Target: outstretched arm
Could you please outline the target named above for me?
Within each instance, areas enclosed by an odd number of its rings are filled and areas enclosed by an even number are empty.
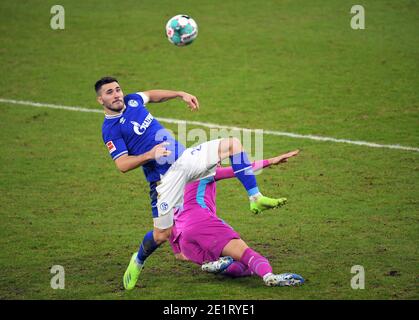
[[[256,161],[252,163],[252,167],[254,171],[257,171],[265,167],[273,165],[276,165],[280,163],[287,162],[290,157],[296,156],[299,152],[299,150],[294,150],[296,151],[289,152],[269,159],[261,160]],[[234,177],[234,172],[232,168],[233,167],[220,167],[216,169],[216,173],[214,177],[215,181]]]
[[[192,111],[195,110],[199,109],[199,104],[198,99],[194,96],[188,93],[182,91],[162,90],[151,90],[147,91],[142,92],[149,98],[149,102],[153,102],[157,103],[180,97],[184,102],[186,102],[189,107]]]

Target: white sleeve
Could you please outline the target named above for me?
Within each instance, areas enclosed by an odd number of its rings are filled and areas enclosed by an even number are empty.
[[[145,93],[141,92],[137,92],[138,95],[140,95],[143,101],[144,106],[145,105],[149,102],[149,98]]]

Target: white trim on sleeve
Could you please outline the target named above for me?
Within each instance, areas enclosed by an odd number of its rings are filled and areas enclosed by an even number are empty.
[[[114,156],[112,159],[115,160],[119,157],[123,155],[124,154],[128,153],[128,151],[124,151]]]
[[[143,100],[145,106],[149,101],[149,98],[145,93],[141,92],[137,92],[138,96],[139,94]]]

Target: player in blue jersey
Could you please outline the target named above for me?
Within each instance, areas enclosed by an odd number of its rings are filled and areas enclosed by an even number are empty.
[[[151,114],[145,107],[147,103],[160,102],[180,97],[193,110],[197,110],[199,106],[198,98],[183,91],[159,90],[151,90],[124,95],[117,79],[110,77],[104,77],[96,82],[95,87],[98,102],[104,107],[105,117],[102,129],[103,140],[118,169],[123,173],[142,166],[146,179],[149,183],[154,229],[146,234],[140,246],[139,251],[133,254],[123,278],[124,287],[129,291],[134,288],[146,259],[156,248],[169,239],[173,222],[173,208],[182,204],[185,184],[189,182],[214,175],[218,163],[229,156],[235,175],[240,181],[248,193],[251,211],[258,214],[264,210],[281,206],[287,202],[285,198],[274,199],[263,196],[260,192],[253,171],[251,164],[239,140],[235,138],[227,138],[208,141],[196,147],[187,149],[172,136]]]

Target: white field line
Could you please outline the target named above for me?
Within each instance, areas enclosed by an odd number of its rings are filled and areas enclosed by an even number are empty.
[[[158,118],[158,120],[162,122],[176,124],[185,123],[191,125],[195,125],[210,128],[233,130],[249,131],[262,130],[264,134],[270,135],[292,137],[290,138],[306,139],[318,141],[325,141],[337,143],[342,143],[377,148],[385,148],[419,152],[419,148],[407,146],[403,146],[396,144],[381,144],[363,141],[359,141],[346,139],[339,139],[331,137],[327,137],[312,135],[307,135],[285,132],[269,130],[259,129],[240,128],[238,127],[228,126],[211,123],[195,121],[186,121],[177,119],[165,118]],[[42,107],[65,110],[82,112],[103,113],[103,111],[98,109],[90,109],[81,107],[58,105],[54,104],[40,103],[29,101],[13,100],[0,98],[0,103],[5,103],[28,106],[38,107]]]

